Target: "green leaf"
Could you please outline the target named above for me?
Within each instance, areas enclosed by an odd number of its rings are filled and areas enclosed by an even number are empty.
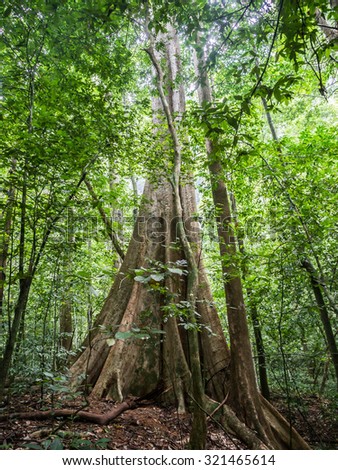
[[[243,111],[248,115],[251,115],[251,112],[248,102],[244,101],[241,106]]]
[[[155,281],[158,282],[162,281],[164,278],[164,274],[151,274],[150,278]]]
[[[83,278],[87,280],[88,279],[89,281],[90,277],[91,277],[89,272],[87,271],[89,270],[81,270],[77,272],[77,276],[81,278]]]
[[[187,260],[183,259],[179,260],[177,260],[176,263],[176,265],[181,266],[186,266],[188,265]]]
[[[9,8],[8,6],[4,12],[4,16],[5,18],[8,17],[11,13],[12,9],[13,8],[9,6]]]
[[[45,377],[50,378],[54,378],[54,375],[52,373],[45,371],[44,370],[43,374]]]
[[[147,283],[150,279],[150,278],[148,275],[147,277],[141,276],[137,276],[133,279],[137,282],[143,283]]]
[[[52,442],[49,448],[51,450],[63,450],[64,448],[62,442],[59,437],[56,437]]]
[[[115,339],[124,340],[128,339],[134,336],[134,333],[130,331],[126,331],[124,332],[120,331],[115,334]]]
[[[136,333],[138,334],[134,334],[134,337],[138,339],[146,340],[151,338],[151,336],[147,333]]]
[[[40,445],[32,443],[28,443],[30,444],[26,444],[22,447],[24,447],[28,449],[37,450],[41,450],[43,449]]]
[[[198,326],[196,324],[189,322],[182,324],[185,330],[197,330],[198,328]]]
[[[167,333],[163,330],[155,329],[151,329],[150,332],[152,334],[160,334],[164,335]]]
[[[229,125],[233,127],[236,131],[238,128],[238,123],[237,119],[236,119],[232,116],[227,116],[226,119]]]
[[[47,450],[47,448],[48,450],[52,442],[51,439],[48,439],[42,442],[42,447]]]
[[[183,275],[183,270],[182,270],[178,268],[168,268],[168,271],[173,274]]]
[[[102,438],[95,442],[95,447],[97,447],[101,449],[107,449],[107,444],[111,442],[111,439],[107,438]]]
[[[274,88],[273,93],[277,101],[280,102],[282,100],[282,96],[279,88]]]

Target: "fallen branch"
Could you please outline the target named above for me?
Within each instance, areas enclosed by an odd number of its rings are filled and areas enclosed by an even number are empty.
[[[139,399],[129,399],[131,400],[126,400],[118,405],[112,410],[103,414],[99,414],[86,411],[79,411],[68,409],[41,411],[35,411],[11,413],[4,415],[0,415],[0,422],[15,419],[44,420],[58,418],[68,418],[74,420],[90,422],[103,426],[108,424],[119,416],[124,412],[130,409],[134,409],[141,406],[145,406],[145,403],[140,402]]]
[[[107,413],[101,414],[81,410],[61,409],[57,409],[42,411],[17,412],[0,415],[0,422],[4,422],[13,419],[48,420],[46,419],[63,418],[67,418],[75,420],[90,422],[103,426],[108,424],[119,416],[124,412],[131,409],[148,406],[153,403],[156,398],[163,393],[163,384],[159,384],[158,388],[140,397],[129,398],[120,403],[113,409]]]

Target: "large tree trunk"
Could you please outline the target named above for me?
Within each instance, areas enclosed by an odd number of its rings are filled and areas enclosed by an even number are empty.
[[[148,51],[157,75],[157,86],[160,100],[153,99],[154,123],[159,128],[157,134],[163,150],[173,155],[170,184],[163,179],[158,188],[146,187],[145,216],[140,212],[146,223],[153,219],[164,238],[160,242],[160,255],[147,254],[149,238],[153,235],[145,229],[143,244],[144,267],[149,259],[162,263],[161,269],[168,269],[168,274],[176,262],[176,271],[170,273],[180,277],[176,280],[165,273],[152,280],[164,281],[164,288],[155,290],[158,299],[150,298],[151,290],[145,291],[138,281],[132,287],[130,298],[122,318],[122,328],[119,333],[120,338],[108,355],[102,372],[93,390],[102,393],[101,378],[106,387],[107,383],[104,370],[115,371],[114,383],[117,388],[113,391],[121,400],[123,392],[119,375],[124,357],[128,360],[127,366],[132,365],[132,373],[139,368],[133,364],[133,357],[140,358],[146,351],[146,347],[141,347],[136,337],[132,338],[134,347],[139,349],[131,355],[132,347],[120,337],[135,322],[140,333],[146,327],[149,335],[148,342],[150,350],[143,360],[142,369],[152,370],[152,381],[164,382],[166,390],[174,390],[180,411],[185,409],[185,402],[188,397],[192,399],[193,419],[190,441],[191,448],[205,448],[206,424],[204,382],[201,367],[201,360],[198,327],[196,316],[199,283],[200,247],[187,227],[185,218],[189,217],[188,226],[196,208],[193,187],[188,185],[184,189],[180,185],[180,179],[182,159],[181,145],[176,116],[183,115],[185,104],[183,89],[175,87],[179,66],[179,47],[175,31],[169,27],[168,34],[163,37],[166,47],[167,77],[166,81],[155,46],[155,42],[149,34],[151,44]],[[160,138],[161,119],[157,116],[163,113],[167,124],[173,150],[168,152],[166,140]],[[167,336],[162,350],[156,347],[156,335],[152,342],[151,332],[162,327]],[[181,259],[186,261],[185,277],[179,275],[177,261],[178,250]],[[143,311],[151,312],[153,319],[149,324],[142,319]],[[168,326],[164,326],[160,303],[164,304]],[[176,319],[177,317],[184,328],[180,331]],[[157,196],[149,205],[149,197]],[[208,313],[203,305],[204,299],[200,305],[204,311]],[[215,378],[209,376],[211,383],[215,382]],[[151,262],[147,274],[151,274]],[[222,350],[226,355],[226,349],[223,344]],[[203,339],[204,343],[208,346],[209,341]],[[220,396],[225,395],[222,389]],[[205,365],[210,361],[205,359]],[[150,212],[154,210],[154,217]],[[149,248],[154,249],[151,243]],[[147,189],[151,194],[147,195]],[[223,337],[220,329],[219,334]]]
[[[272,430],[268,438],[257,435],[237,417],[246,417],[253,407],[260,412],[259,420],[270,428],[269,422],[279,436],[281,427],[288,429],[288,423],[264,405],[260,408],[260,397],[257,391],[253,400],[258,400],[259,404],[248,399],[244,400],[242,387],[247,389],[251,377],[245,376],[248,371],[254,376],[253,369],[246,369],[241,363],[250,355],[252,361],[250,344],[246,338],[242,347],[243,325],[232,327],[231,335],[237,352],[235,356],[230,357],[218,315],[215,308],[201,257],[199,235],[195,220],[196,206],[194,189],[191,184],[181,185],[175,173],[171,182],[159,176],[156,182],[146,183],[139,213],[124,261],[101,311],[84,344],[84,349],[70,369],[73,383],[90,386],[92,396],[107,397],[122,401],[129,395],[141,396],[161,388],[163,400],[174,402],[182,412],[188,402],[200,400],[199,375],[203,378],[202,405],[208,408],[210,401],[206,396],[218,403],[224,414],[227,427],[239,435],[248,444],[260,448],[269,447],[286,448],[290,443],[282,437],[274,439]],[[198,346],[189,328],[195,327],[191,309],[192,304],[199,317]],[[176,125],[168,115],[172,110],[165,110],[175,153],[178,135],[173,133],[171,127]],[[308,448],[301,438],[293,431],[294,448]],[[188,273],[180,275],[178,270],[182,257],[186,260]],[[228,396],[238,416],[223,403]],[[168,156],[167,141],[163,141],[162,149]],[[196,275],[196,282],[189,277],[192,270]],[[196,363],[200,369],[196,374]],[[240,322],[246,321],[241,315]],[[177,164],[177,154],[173,163]],[[241,292],[234,290],[235,296]],[[238,318],[233,323],[238,325]],[[193,259],[190,250],[193,249]]]
[[[175,220],[173,216],[173,200],[172,187],[169,182],[163,180],[155,187],[148,182],[146,184],[140,211],[129,247],[119,273],[90,334],[86,341],[86,347],[71,368],[73,380],[84,382],[81,376],[85,372],[87,381],[92,387],[92,394],[101,397],[110,397],[121,401],[130,394],[140,396],[151,392],[163,383],[167,398],[175,396],[183,407],[181,394],[190,389],[190,370],[187,359],[188,337],[182,321],[176,319],[170,311],[170,304],[178,302],[175,297],[184,298],[186,287],[186,277],[175,274],[166,278],[163,286],[147,284],[135,281],[135,269],[145,268],[152,272],[152,264],[158,262],[170,266],[177,258]],[[199,274],[199,286],[197,298],[197,310],[201,316],[200,323],[212,329],[213,335],[204,327],[200,333],[204,379],[212,396],[218,401],[224,394],[225,371],[228,364],[228,353],[221,326],[214,307],[204,271],[200,267]],[[131,331],[132,328],[147,332],[151,337],[143,341],[138,334],[126,339],[116,339],[115,345],[109,346],[106,340],[119,332]],[[194,206],[193,188],[189,186],[184,188],[185,198],[185,213],[190,213]],[[159,288],[170,285],[171,291],[164,295]],[[165,334],[152,333],[152,330],[163,330]]]
[[[181,251],[176,248],[176,227],[173,221],[173,197],[170,183],[162,180],[155,186],[146,184],[139,215],[124,262],[93,328],[84,345],[84,349],[70,369],[74,384],[90,384],[93,397],[108,397],[122,402],[129,395],[142,396],[159,388],[163,389],[162,397],[164,401],[174,403],[183,411],[191,393],[191,371],[188,356],[188,337],[182,321],[170,315],[170,304],[184,298],[186,290],[186,278],[177,274],[167,277],[162,284],[153,286],[135,281],[134,270],[142,267],[152,269],[150,260],[170,265],[181,258]],[[214,306],[202,260],[199,265],[197,300],[196,305],[202,327],[199,335],[202,370],[206,394],[220,404],[230,392],[229,353],[217,312]],[[277,412],[273,413],[270,408],[263,404],[264,413],[277,435],[283,432],[283,437],[275,447],[287,448],[290,444],[288,434],[290,426]],[[195,200],[192,185],[181,188],[186,221],[193,222],[196,211]],[[106,340],[118,332],[129,331],[133,328],[149,333],[150,338],[143,340],[136,336],[124,340],[116,339],[115,344],[109,346]],[[226,422],[233,432],[243,432],[244,426],[224,409]],[[293,440],[291,447],[304,449],[308,446],[293,430],[290,436]],[[248,436],[240,435],[251,445],[253,437],[252,431]],[[152,330],[163,330],[165,335],[152,334]],[[198,238],[198,230],[191,230],[190,236]],[[169,290],[165,295],[159,290],[167,286]]]

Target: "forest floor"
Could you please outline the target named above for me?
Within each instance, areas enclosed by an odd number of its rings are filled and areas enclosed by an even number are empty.
[[[0,422],[0,449],[111,449],[144,450],[149,449],[178,450],[186,448],[189,439],[190,417],[178,415],[175,409],[154,404],[126,411],[108,425],[102,426],[96,424],[71,420],[52,419],[41,421],[14,418],[9,421]],[[274,404],[286,417],[290,416],[295,427],[314,449],[338,449],[338,420],[334,413],[334,405],[329,401],[313,396],[302,398],[299,404],[295,401],[288,405],[280,398],[275,398]],[[234,437],[227,434],[213,423],[209,421],[207,448],[211,450],[226,450],[245,449],[244,445]],[[42,403],[30,395],[14,396],[6,409],[0,410],[1,414],[27,411],[32,412],[38,410],[51,408],[51,404],[46,397]],[[113,408],[114,404],[108,401],[92,401],[86,410],[96,413],[105,413]],[[78,409],[80,405],[79,401],[73,401],[58,399],[53,405],[58,408],[71,408]]]

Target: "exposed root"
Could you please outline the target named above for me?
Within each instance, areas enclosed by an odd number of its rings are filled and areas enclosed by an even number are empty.
[[[256,433],[243,423],[229,406],[223,403],[219,403],[207,397],[207,411],[211,419],[222,424],[228,431],[232,433],[252,450],[261,449],[263,450],[275,448],[275,443],[266,444],[258,437]],[[268,401],[261,397],[264,414],[276,437],[279,449],[306,450],[312,449],[299,434]]]
[[[239,419],[229,406],[222,404],[221,405],[208,397],[206,397],[206,403],[208,414],[212,419],[212,420],[222,424],[229,432],[233,434],[245,444],[249,449],[256,450],[265,450],[273,448],[268,446],[254,433],[254,432],[243,423]]]
[[[9,414],[0,416],[0,422],[14,419],[45,420],[57,418],[68,418],[72,420],[77,420],[89,422],[104,426],[108,424],[119,416],[124,412],[131,409],[134,409],[141,406],[145,406],[145,404],[135,399],[130,400],[126,400],[118,405],[112,410],[104,414],[99,414],[86,411],[79,411],[68,409],[41,411],[35,411]]]
[[[261,396],[261,400],[263,405],[263,410],[266,417],[276,437],[281,443],[284,449],[301,450],[311,450],[310,446],[306,442],[299,434],[281,414],[277,410],[271,403]]]

